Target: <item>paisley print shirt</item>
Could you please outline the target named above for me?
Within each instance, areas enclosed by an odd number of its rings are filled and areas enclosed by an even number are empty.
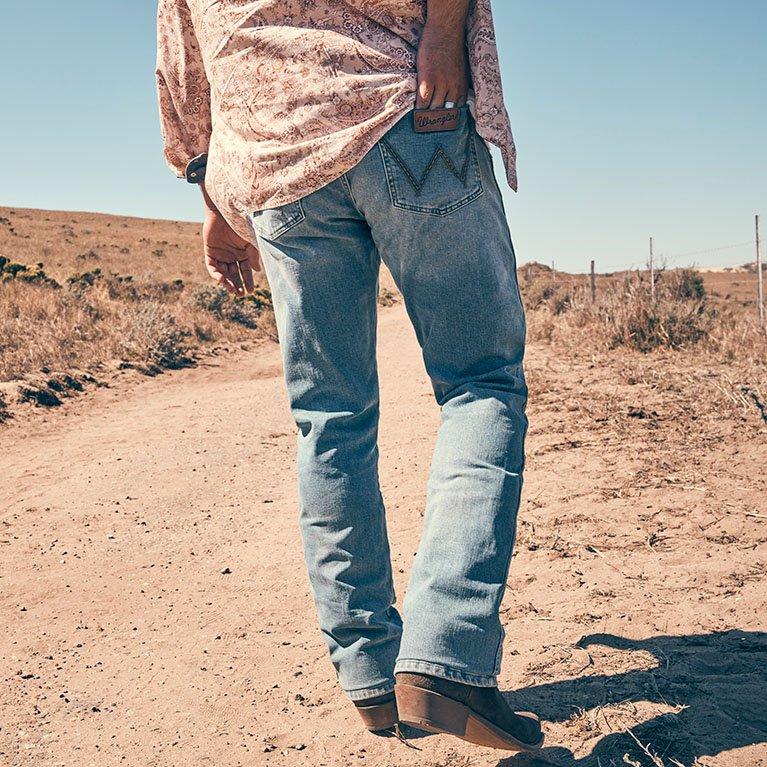
[[[414,105],[417,80],[416,52],[425,21],[427,0],[160,0],[158,12],[158,49],[157,82],[166,161],[180,177],[194,157],[207,152],[206,190],[231,226],[248,238],[247,214],[292,202],[326,185],[356,165],[384,134]],[[471,0],[467,26],[467,46],[474,93],[474,111],[478,134],[501,149],[510,186],[516,190],[515,149],[502,94],[490,0]]]

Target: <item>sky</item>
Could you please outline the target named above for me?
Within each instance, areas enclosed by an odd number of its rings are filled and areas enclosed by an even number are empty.
[[[754,214],[767,215],[767,3],[763,0],[644,0],[493,0],[506,101],[519,151],[520,192],[503,191],[519,262],[540,261],[568,271],[586,271],[594,258],[598,272],[645,264],[650,236],[654,237],[656,254],[671,266],[692,264],[706,266],[741,264],[754,259]],[[154,85],[155,3],[150,0],[38,0],[4,4],[0,38],[0,68],[3,84],[0,105],[0,205],[90,211],[195,221],[201,218],[199,191],[174,177],[162,159]]]

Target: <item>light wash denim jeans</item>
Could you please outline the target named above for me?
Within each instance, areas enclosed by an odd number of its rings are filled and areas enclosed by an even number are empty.
[[[393,690],[395,671],[420,672],[479,686],[495,686],[504,636],[498,615],[511,557],[522,481],[527,393],[523,370],[525,323],[516,277],[515,256],[489,152],[464,107],[457,132],[415,134],[410,112],[349,173],[297,202],[253,214],[252,222],[273,296],[290,404],[298,429],[300,524],[308,570],[321,628],[344,691],[354,700],[363,700]],[[423,532],[403,608],[405,624],[396,610],[383,498],[379,487],[377,438],[379,398],[375,349],[378,278],[381,258],[393,274],[415,328],[442,417],[429,481]]]

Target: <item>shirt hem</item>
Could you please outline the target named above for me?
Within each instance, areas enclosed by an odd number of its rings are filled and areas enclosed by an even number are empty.
[[[243,215],[248,217],[259,211],[277,208],[300,200],[316,192],[341,178],[360,163],[364,158],[402,117],[413,110],[415,105],[415,94],[409,103],[398,108],[382,121],[363,144],[358,157],[350,162],[339,165],[318,184],[298,192],[274,195],[261,202],[251,202],[244,208]],[[515,151],[506,144],[497,143],[488,138],[486,139],[500,149],[503,157],[507,181],[513,191],[517,192],[517,180],[515,156]],[[478,129],[479,135],[483,133]]]
[[[352,161],[335,166],[333,172],[329,173],[317,184],[297,192],[273,195],[260,202],[250,202],[244,214],[248,216],[260,211],[280,207],[302,199],[327,186],[340,178],[359,164],[387,132],[409,112],[413,110],[415,102],[415,95],[412,102],[399,107],[384,119],[380,123],[369,135],[367,140],[362,144],[357,157]]]

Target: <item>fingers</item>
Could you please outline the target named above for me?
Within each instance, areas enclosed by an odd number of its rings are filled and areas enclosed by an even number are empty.
[[[253,271],[258,272],[262,272],[262,265],[261,261],[260,254],[257,247],[251,244],[248,248],[247,254],[250,265]]]
[[[419,81],[416,103],[416,108],[421,109],[428,108],[431,103],[434,89],[432,84],[425,79]]]
[[[244,239],[234,232],[221,215],[211,215],[206,217],[203,227],[203,236],[204,256],[206,268],[211,278],[233,295],[242,296],[254,290],[253,268],[260,269],[259,253],[252,243]]]
[[[230,273],[230,268],[231,264],[220,262],[208,256],[205,259],[206,268],[211,278],[217,283],[223,287],[231,294],[238,295],[237,287],[231,278]],[[236,270],[236,263],[234,265]]]
[[[466,89],[459,83],[439,82],[431,83],[425,79],[420,82],[417,93],[416,108],[421,109],[438,109],[450,104],[454,107],[464,106],[466,102]]]
[[[234,286],[229,285],[226,277],[220,269],[218,263],[211,259],[206,257],[205,261],[205,265],[209,275],[215,282],[224,287],[230,292],[232,292]]]
[[[238,262],[222,265],[221,264],[222,272],[225,268],[227,278],[234,288],[235,295],[242,296],[244,293],[243,281],[241,276]]]
[[[416,108],[421,109],[435,109],[443,107],[446,100],[448,88],[445,82],[432,82],[424,78],[420,83],[417,94]]]
[[[246,294],[251,294],[254,290],[255,285],[254,284],[253,270],[250,261],[243,261],[238,264],[243,282],[244,288]]]
[[[433,109],[443,108],[446,101],[457,105],[465,100],[470,76],[466,53],[465,35],[445,34],[445,29],[426,23],[418,48],[416,64],[418,86],[416,96],[416,107],[420,109],[428,108]]]
[[[253,293],[255,289],[254,271],[261,271],[260,253],[255,245],[249,244],[244,253],[244,258],[239,260],[233,266],[237,266],[244,289],[244,294],[248,295]]]
[[[446,107],[451,104],[454,107],[460,107],[465,105],[466,101],[466,96],[458,87],[451,87],[447,92],[444,103]]]
[[[247,252],[248,257],[236,262],[220,262],[210,257],[206,258],[206,268],[211,278],[233,295],[240,296],[251,294],[255,289],[254,271],[261,271],[260,257],[256,247],[251,247]]]
[[[430,107],[432,109],[442,108],[445,103],[448,91],[448,87],[446,83],[440,82],[434,86]]]

